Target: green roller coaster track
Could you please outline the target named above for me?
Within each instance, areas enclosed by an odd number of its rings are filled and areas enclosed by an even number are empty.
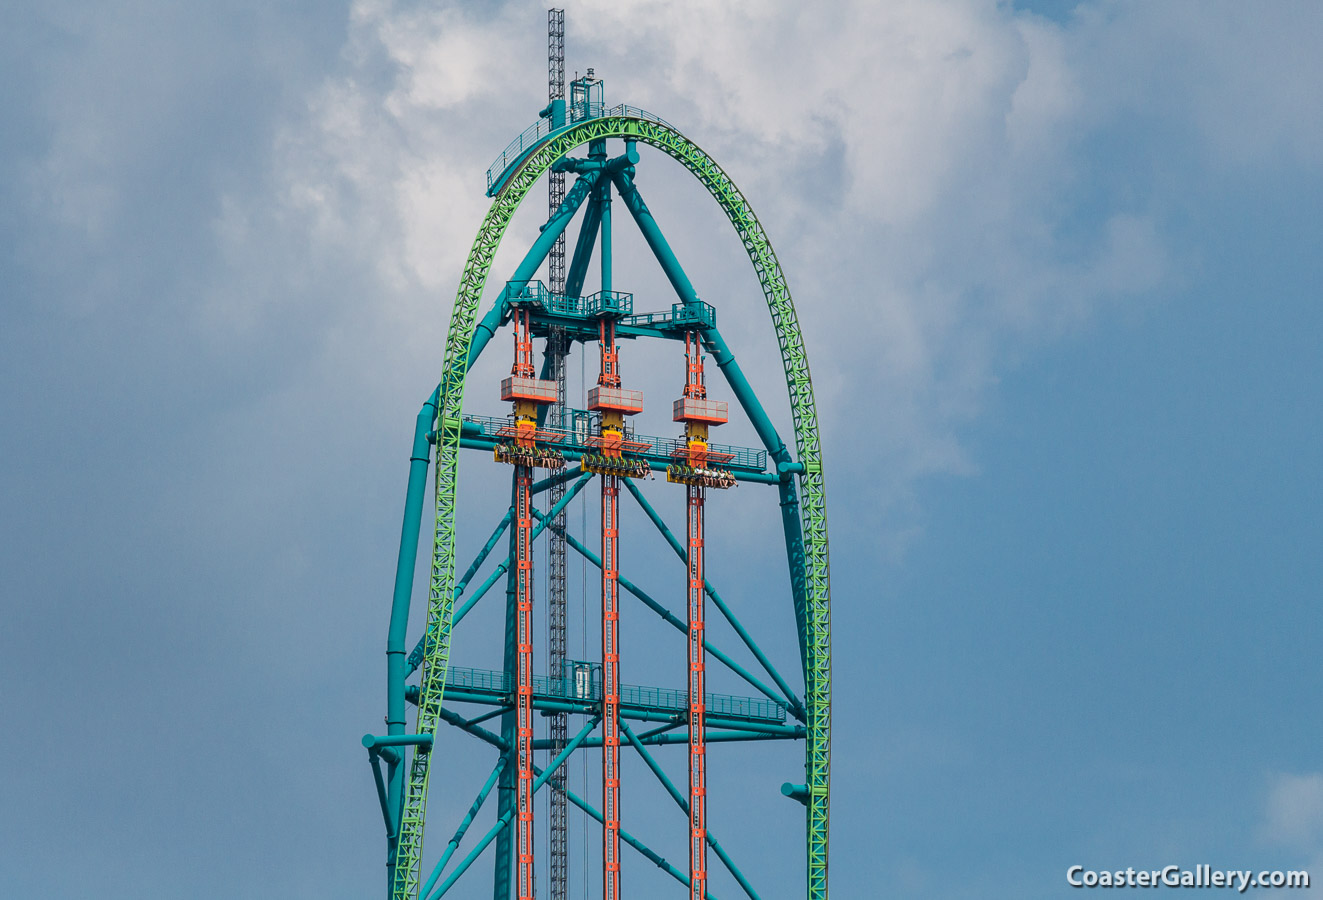
[[[725,212],[743,244],[762,287],[776,333],[787,383],[796,449],[794,458],[779,439],[753,395],[715,327],[707,336],[713,343],[716,361],[732,382],[739,380],[745,387],[744,405],[774,462],[787,540],[796,617],[806,688],[806,784],[793,792],[806,803],[808,898],[827,898],[831,667],[830,603],[827,528],[821,446],[808,363],[791,295],[771,243],[745,197],[726,173],[699,147],[671,126],[635,109],[621,107],[550,132],[513,163],[493,190],[494,200],[483,222],[463,270],[447,336],[443,373],[435,403],[435,530],[416,732],[389,741],[418,746],[408,763],[395,832],[391,896],[397,900],[417,898],[421,879],[421,858],[431,758],[431,736],[442,718],[456,591],[456,494],[465,380],[471,362],[479,306],[493,259],[512,217],[534,184],[561,158],[581,145],[614,137],[651,145],[681,163],[699,180]],[[685,303],[698,300],[686,278],[667,272]],[[627,174],[616,182],[629,187]]]

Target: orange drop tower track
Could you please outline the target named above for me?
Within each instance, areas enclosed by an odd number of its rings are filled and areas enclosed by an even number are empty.
[[[600,459],[584,458],[583,469],[601,474],[601,560],[602,594],[601,609],[602,667],[603,900],[618,900],[621,896],[620,856],[620,667],[619,628],[619,498],[621,478],[648,473],[624,460],[623,451],[643,447],[625,437],[625,417],[643,411],[643,392],[621,389],[615,319],[604,317],[598,321],[601,366],[597,384],[588,394],[587,409],[600,414],[600,428],[595,440],[589,439],[600,450]]]
[[[496,460],[515,464],[514,495],[517,668],[516,691],[516,889],[519,900],[533,900],[535,892],[534,854],[533,669],[533,554],[532,475],[534,467],[558,468],[564,463],[558,454],[538,449],[538,408],[557,401],[557,382],[536,378],[527,309],[516,308],[513,313],[515,357],[510,376],[501,382],[501,400],[513,401],[512,445],[495,449]]]
[[[708,440],[709,427],[728,422],[728,404],[707,399],[700,336],[695,332],[685,332],[686,381],[682,397],[673,403],[673,421],[685,423],[683,447],[676,451],[677,464],[668,469],[668,480],[687,485],[687,517],[688,699],[690,899],[703,900],[707,894],[707,817],[705,673],[705,494],[708,486],[724,488],[735,484],[729,472],[712,468]]]

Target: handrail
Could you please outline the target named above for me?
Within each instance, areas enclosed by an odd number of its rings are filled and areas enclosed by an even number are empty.
[[[551,118],[540,118],[537,122],[527,128],[506,147],[487,170],[487,187],[489,192],[511,166],[520,158],[554,133]],[[599,103],[578,103],[568,109],[569,128],[589,119],[604,117],[620,117],[637,118],[671,127],[669,123],[644,109],[622,104],[606,109]]]
[[[768,700],[715,693],[704,693],[706,711],[711,715],[755,718],[784,722],[786,715],[785,708]],[[509,672],[450,666],[447,673],[447,689],[469,689],[504,694],[514,691],[513,678]],[[688,709],[687,691],[666,688],[621,684],[621,701],[623,705],[658,708],[682,712]],[[585,689],[579,688],[572,676],[560,678],[535,675],[532,680],[534,694],[588,701],[601,701],[601,684],[599,679],[590,679]]]

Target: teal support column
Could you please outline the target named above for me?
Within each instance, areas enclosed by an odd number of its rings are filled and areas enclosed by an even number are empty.
[[[568,466],[556,474],[534,483],[531,489],[533,496],[542,493],[557,485],[577,478],[584,474],[581,468],[574,468]]]
[[[594,202],[585,212],[572,258],[567,272],[566,285],[566,296],[580,298],[600,226],[600,206]]]
[[[532,278],[545,259],[556,241],[564,231],[582,204],[591,194],[602,176],[600,168],[583,172],[567,192],[565,199],[556,213],[542,228],[541,232],[509,280],[513,282],[523,282]]]
[[[514,515],[514,509],[509,509],[504,515],[485,544],[461,578],[457,581],[454,593],[455,600],[460,597],[468,584],[482,565],[499,540],[501,535],[509,525]]]
[[[383,816],[385,827],[389,838],[395,834],[395,825],[390,802],[388,798],[386,784],[380,769],[380,753],[373,753],[369,752],[369,761],[373,771],[374,781]],[[394,757],[398,761],[398,753]]]
[[[551,127],[553,131],[564,127],[567,122],[566,109],[566,101],[562,98],[551,100],[547,106],[539,112],[539,118],[549,118],[551,121]]]
[[[603,178],[597,189],[600,225],[601,265],[600,275],[602,291],[611,291],[613,287],[612,266],[611,194],[611,184],[609,180]]]
[[[807,786],[803,784],[795,784],[788,782],[784,782],[780,788],[782,795],[798,802],[806,806],[808,805],[809,792]]]
[[[601,190],[610,184],[606,177],[600,177],[593,193],[593,201],[587,208],[566,278],[566,295],[572,297],[582,297],[583,287],[601,224]],[[559,166],[565,170],[579,172],[593,171],[600,176],[605,173],[606,157],[605,141],[595,140],[589,143],[589,159],[565,159]]]
[[[612,173],[612,179],[622,200],[629,211],[680,300],[687,304],[699,300],[696,292],[634,184],[632,166]]]
[[[799,502],[796,484],[793,478],[785,477],[778,485],[779,498],[792,593],[801,662],[807,684],[808,672],[807,641],[807,620],[808,616],[806,562],[802,534]]]
[[[430,456],[429,433],[435,428],[439,387],[422,406],[417,416],[412,450],[387,642],[387,732],[391,735],[404,735],[406,726],[405,674],[407,629]],[[393,877],[399,811],[402,807],[404,785],[403,770],[398,757],[393,761],[388,760],[387,789],[389,823],[387,864],[388,879]]]
[[[475,724],[473,720],[468,720],[447,708],[443,707],[439,713],[439,717],[444,721],[487,743],[499,750],[504,754],[511,750],[511,746],[503,741],[499,736]]]
[[[473,607],[495,583],[501,575],[506,574],[510,567],[511,557],[507,556],[495,569],[471,597],[452,615],[452,630],[458,625]],[[592,473],[582,473],[576,470],[574,474],[579,478],[567,491],[565,495],[539,523],[532,532],[531,540],[535,541],[547,526],[547,522],[556,517],[574,498],[582,488],[592,477]],[[420,664],[422,658],[421,643],[414,651]],[[415,667],[412,654],[409,665]],[[535,512],[536,517],[544,515]],[[412,673],[413,667],[408,672]]]
[[[568,191],[559,211],[543,226],[543,230],[509,280],[511,282],[525,282],[532,278],[585,199],[589,196],[602,174],[601,168],[583,173]],[[470,369],[501,323],[504,316],[503,304],[498,301],[476,326],[468,352],[466,368]]]
[[[703,331],[709,349],[736,397],[774,461],[779,464],[792,462],[789,451],[779,436],[739,365],[717,328],[711,327]]]
[[[387,752],[385,748],[391,748],[403,746],[417,746],[421,748],[421,752],[430,752],[435,737],[430,734],[404,734],[381,736],[369,735],[363,735],[362,742],[363,746],[371,752],[376,752],[383,755]]]

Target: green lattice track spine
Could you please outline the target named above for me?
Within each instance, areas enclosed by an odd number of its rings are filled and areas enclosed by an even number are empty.
[[[808,364],[792,299],[772,246],[747,200],[724,171],[699,147],[675,129],[663,123],[627,115],[586,120],[554,136],[527,157],[499,191],[482,224],[463,271],[448,332],[441,388],[436,447],[436,520],[426,630],[434,638],[423,667],[416,732],[434,734],[438,723],[449,656],[455,570],[454,535],[459,442],[465,375],[481,297],[495,253],[517,207],[554,161],[594,139],[629,138],[658,148],[688,168],[719,203],[739,235],[762,286],[774,324],[787,381],[798,459],[804,470],[799,476],[801,525],[805,553],[808,733],[806,743],[808,859],[808,898],[816,900],[827,898],[831,667],[830,602],[825,495],[819,435]],[[394,900],[412,900],[418,893],[431,753],[415,752],[409,768],[395,864]]]

